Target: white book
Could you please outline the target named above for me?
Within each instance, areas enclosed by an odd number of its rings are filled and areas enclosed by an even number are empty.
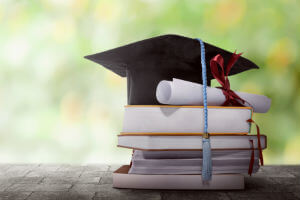
[[[161,159],[163,158],[155,159],[145,159],[140,152],[147,152],[145,151],[140,151],[136,150],[132,157],[131,167],[129,173],[138,174],[201,174],[202,164],[202,158],[173,158]],[[220,151],[212,151],[212,174],[235,173],[246,173],[248,172],[251,156],[251,150],[245,151],[241,154],[242,153],[232,154],[233,153],[228,154],[218,155]],[[258,151],[255,151],[254,157],[253,168],[253,174],[259,169]],[[166,153],[170,154],[177,151],[158,151],[163,154]],[[156,151],[149,151],[149,153],[155,153]],[[189,152],[195,152],[194,150]]]
[[[197,174],[198,175],[156,175],[134,174],[128,174],[129,166],[125,165],[116,170],[113,174],[113,187],[118,188],[123,188],[146,189],[156,189],[191,190],[239,190],[244,189],[244,176],[240,174],[225,174],[213,175],[211,181],[207,183],[203,183],[201,175]]]
[[[134,150],[134,152],[132,156],[132,159],[158,159],[156,160],[163,159],[185,159],[202,158],[203,154],[202,155],[202,151],[148,151]],[[234,159],[245,158],[250,158],[252,151],[253,150],[224,150],[222,151],[213,151],[211,152],[212,156],[212,158],[219,159],[229,159],[236,158]],[[258,157],[258,150],[255,150],[255,157]]]
[[[151,106],[141,105],[130,105],[125,107],[124,119],[122,132],[125,133],[203,133],[204,121],[203,106],[171,106],[155,105]],[[242,134],[246,134],[250,132],[251,123],[246,121],[252,118],[252,108],[248,107],[234,107],[208,106],[208,132],[212,134],[217,133]]]
[[[130,174],[188,174],[202,174],[202,160],[198,159],[192,160],[196,162],[191,162],[190,163],[191,159],[170,159],[164,160],[158,159],[160,160],[147,160],[144,162],[140,160],[137,161],[135,160],[132,161],[132,165],[129,171]],[[250,157],[249,159],[237,160],[231,161],[225,160],[227,161],[221,160],[212,160],[212,173],[215,174],[241,173],[248,173],[250,161]],[[258,158],[255,158],[253,165],[252,173],[256,173],[259,168],[259,162]]]
[[[182,136],[184,135],[176,136],[171,136],[137,135],[118,135],[118,146],[128,148],[140,150],[198,150],[202,150],[202,136]],[[253,148],[258,150],[258,144],[257,135],[230,135],[226,136],[210,136],[210,142],[212,150],[252,150],[252,144],[249,140],[253,140]],[[267,143],[266,136],[262,135],[260,137],[261,144],[261,148],[264,149],[267,147]]]
[[[198,158],[194,159],[133,159],[132,162],[132,166],[141,167],[158,168],[183,168],[187,166],[194,166],[199,167],[197,166],[202,166],[202,159]],[[212,163],[213,167],[224,167],[228,166],[237,167],[244,166],[249,167],[250,157],[251,156],[240,159],[220,159],[212,158]],[[254,157],[256,158],[254,159],[258,161],[258,157]]]
[[[130,174],[145,174],[149,175],[168,174],[201,174],[202,172],[201,166],[196,167],[196,166],[180,168],[154,168],[136,167],[134,166],[130,168],[129,173]],[[212,174],[229,174],[236,173],[243,174],[247,174],[249,169],[249,166],[243,166],[237,167],[233,166],[221,167],[215,167],[213,166]],[[259,165],[257,164],[256,166],[256,163],[253,167],[252,173],[256,173],[259,169]],[[258,164],[258,159],[257,162]]]

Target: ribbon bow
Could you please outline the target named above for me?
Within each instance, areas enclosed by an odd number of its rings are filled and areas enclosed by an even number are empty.
[[[230,59],[227,64],[225,74],[224,71],[224,61],[223,57],[219,54],[218,54],[210,60],[210,65],[212,74],[216,80],[220,83],[222,87],[217,87],[221,89],[223,93],[226,98],[225,103],[224,101],[223,106],[231,105],[234,106],[244,106],[245,103],[251,105],[251,104],[239,97],[235,92],[230,89],[230,85],[228,77],[229,73],[231,69],[242,53],[239,54],[233,53]],[[260,132],[259,127],[256,123],[257,130],[257,139],[258,143],[259,157],[261,165],[265,165],[263,163],[263,157],[261,144],[260,137]],[[249,175],[251,175],[254,162],[254,152],[253,141],[254,140],[250,141],[252,145],[252,149],[253,153],[252,152],[251,159],[249,169]],[[246,121],[250,123],[255,123],[252,119],[250,119]],[[218,64],[220,67],[221,71],[219,71]]]
[[[235,92],[230,89],[230,83],[228,77],[229,73],[231,69],[242,53],[239,54],[233,53],[226,67],[226,71],[224,73],[224,61],[223,57],[219,54],[218,54],[210,60],[210,62],[211,72],[215,79],[220,83],[222,87],[217,87],[223,90],[222,91],[226,99],[222,106],[226,106],[230,105],[235,106],[245,106],[243,105],[246,101],[239,97]],[[219,71],[219,69],[218,64],[220,67],[221,71]]]

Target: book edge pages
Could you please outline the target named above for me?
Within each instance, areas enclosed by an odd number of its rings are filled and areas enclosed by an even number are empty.
[[[120,145],[118,143],[117,147],[125,148],[130,149],[140,150],[145,151],[202,151],[202,149],[154,149],[140,148],[128,146]],[[212,150],[260,150],[257,148],[253,148],[255,149],[249,148],[212,148]],[[263,150],[267,149],[268,142],[267,141],[267,136],[265,135],[260,135],[260,137],[264,137],[264,145],[261,146],[263,146],[262,149]],[[116,137],[123,137],[127,136],[128,137],[133,136],[133,135],[119,135]],[[256,135],[238,135],[241,136],[258,136]],[[227,137],[233,136],[237,136],[235,135],[228,135]],[[138,136],[139,135],[135,135],[134,136]],[[143,136],[145,135],[141,135],[139,136]],[[178,136],[180,137],[179,134]],[[217,137],[219,136],[214,136]]]
[[[156,133],[161,134],[162,130],[164,132],[175,134],[176,130],[171,128],[163,129],[161,123],[156,122],[155,120],[156,128],[150,128],[146,122],[145,126],[136,126],[132,124],[136,116],[132,114],[129,110],[136,108],[154,108],[153,112],[157,110],[157,108],[176,108],[176,109],[180,108],[184,109],[185,108],[198,108],[203,109],[203,106],[191,106],[157,105],[126,105],[125,108],[123,126],[121,134],[123,133],[132,135],[136,133],[139,134],[143,132],[148,134],[152,132],[152,134],[158,132]],[[211,134],[216,133],[216,135],[229,134],[239,134],[237,135],[249,134],[251,130],[251,123],[248,122],[247,127],[244,123],[237,123],[241,125],[233,129],[228,127],[223,130],[216,129],[209,130]],[[213,110],[217,109],[224,110],[238,110],[235,112],[239,112],[242,110],[248,110],[250,115],[245,121],[250,117],[251,120],[253,116],[253,111],[251,107],[234,107],[214,106],[208,106],[208,108]],[[179,134],[185,134],[185,132],[190,132],[190,134],[201,134],[201,132],[197,126],[195,127],[190,124],[183,127],[191,127],[189,128],[182,128],[184,129],[179,128]],[[167,121],[170,121],[170,119],[163,119]],[[181,119],[176,119],[176,114],[175,117],[175,121]],[[221,132],[225,130],[225,134]],[[160,114],[156,116],[161,116]],[[151,120],[151,118],[147,120]],[[138,113],[141,111],[137,112]],[[141,118],[136,118],[139,119]],[[239,119],[234,119],[237,120]]]
[[[117,147],[129,149],[145,151],[202,151],[202,149],[146,149],[134,147],[125,146],[121,145],[117,145]],[[234,150],[260,150],[257,148],[252,149],[250,148],[221,148],[223,149],[219,148],[218,149],[212,148],[211,150],[217,151]],[[262,148],[262,150],[264,150],[267,148]]]
[[[203,183],[201,175],[150,175],[132,174],[128,174],[129,165],[123,165],[113,173],[113,188],[121,188],[144,189],[159,189],[174,190],[172,189],[181,190],[244,190],[244,175],[240,174],[223,174],[213,175],[212,180],[207,183]]]
[[[204,134],[202,133],[174,133],[164,132],[166,133],[160,132],[162,133],[158,132],[120,132],[120,134],[116,136],[123,136],[201,136]],[[249,133],[247,132],[242,132],[240,133],[210,133],[211,136],[238,136],[249,135]]]
[[[130,107],[167,107],[184,108],[202,108],[205,106],[200,106],[184,105],[126,105],[124,106],[125,108]],[[253,108],[252,107],[248,107],[232,106],[207,106],[207,108],[211,108],[226,109],[248,109],[253,110]]]

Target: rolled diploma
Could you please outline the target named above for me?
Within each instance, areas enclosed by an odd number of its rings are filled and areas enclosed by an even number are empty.
[[[176,105],[203,105],[202,84],[186,81],[174,78],[173,81],[168,81],[164,80],[159,83],[156,90],[156,96],[158,101],[163,104]],[[243,106],[248,106],[253,108],[254,112],[260,113],[264,113],[268,111],[270,107],[271,100],[265,96],[261,95],[252,94],[241,92],[236,92],[236,94],[246,101]],[[220,106],[224,103],[226,99],[221,89],[215,88],[207,87],[207,98],[208,106]]]

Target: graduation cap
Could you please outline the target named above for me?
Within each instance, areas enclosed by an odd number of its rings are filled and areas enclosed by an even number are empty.
[[[200,45],[198,40],[176,35],[164,35],[140,41],[96,54],[86,56],[84,57],[99,64],[112,71],[122,77],[127,77],[127,85],[128,105],[153,105],[160,104],[156,98],[156,87],[161,80],[170,80],[176,78],[193,82],[202,83],[202,73],[201,64]],[[232,53],[207,43],[205,43],[206,62],[206,66],[209,67],[210,59],[220,53],[224,59],[225,63],[227,63],[231,57]],[[254,68],[258,68],[257,65],[245,58],[240,57],[231,70],[229,75],[233,75]],[[213,77],[211,70],[207,68],[207,79],[208,85],[210,85],[210,81]]]

